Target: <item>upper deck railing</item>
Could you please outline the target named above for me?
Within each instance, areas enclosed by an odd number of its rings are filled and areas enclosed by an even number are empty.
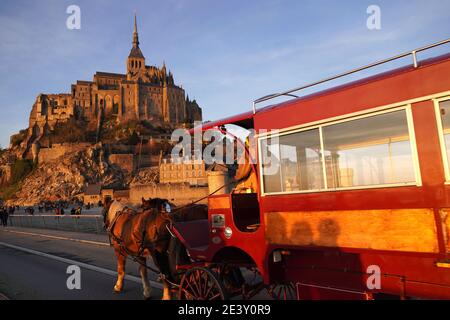
[[[265,102],[282,96],[286,96],[295,98],[299,97],[292,93],[299,91],[309,88],[356,73],[365,70],[387,63],[393,61],[400,59],[405,57],[412,56],[414,68],[417,68],[419,64],[418,65],[417,53],[425,51],[445,44],[450,43],[450,38],[447,39],[427,46],[425,46],[399,55],[380,61],[371,64],[343,73],[337,75],[332,77],[296,88],[280,93],[273,94],[265,96],[253,101],[253,113],[255,114],[257,110],[255,106],[259,103]]]

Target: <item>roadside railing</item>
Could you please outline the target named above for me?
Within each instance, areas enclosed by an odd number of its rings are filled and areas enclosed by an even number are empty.
[[[44,214],[40,215],[29,215],[15,214],[9,216],[9,226],[32,228],[53,229],[57,230],[96,233],[98,234],[105,233],[103,226],[103,217],[100,215],[47,215]]]

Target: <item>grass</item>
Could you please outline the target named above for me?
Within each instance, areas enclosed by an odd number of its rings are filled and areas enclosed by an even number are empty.
[[[5,187],[2,187],[0,191],[0,198],[4,200],[8,200],[12,198],[18,191],[20,191],[22,184],[23,183],[19,182]]]
[[[0,189],[0,198],[4,200],[8,200],[12,198],[21,188],[23,182],[37,167],[37,163],[33,163],[33,160],[22,159],[21,160],[17,160],[13,163],[11,181],[9,185],[5,186]]]

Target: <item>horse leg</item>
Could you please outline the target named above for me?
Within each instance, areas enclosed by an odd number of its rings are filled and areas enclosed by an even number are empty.
[[[118,277],[116,283],[114,287],[114,292],[119,294],[122,290],[123,286],[123,282],[125,274],[125,270],[126,258],[125,254],[119,249],[116,249],[115,252],[117,259],[117,269]]]
[[[166,277],[170,275],[170,270],[167,257],[163,254],[159,253],[158,251],[154,251],[152,254],[152,258],[155,264],[159,269],[162,274]],[[170,284],[167,280],[163,278],[162,282],[163,284],[163,295],[162,300],[171,300]]]
[[[163,295],[162,300],[171,300],[170,286],[168,282],[164,279],[163,282]]]
[[[143,286],[143,295],[145,299],[146,299],[150,298],[151,294],[151,287],[148,278],[147,273],[146,262],[146,258],[144,257],[140,258],[138,258],[139,266],[139,271],[141,278]]]

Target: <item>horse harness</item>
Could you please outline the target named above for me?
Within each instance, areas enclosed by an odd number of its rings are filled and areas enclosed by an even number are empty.
[[[109,236],[111,246],[111,238],[121,247],[119,253],[126,258],[131,257],[133,261],[159,275],[161,279],[166,279],[165,275],[160,271],[146,265],[146,263],[142,263],[138,258],[142,257],[145,249],[154,249],[157,243],[167,240],[167,237],[159,238],[158,226],[154,223],[155,241],[151,242],[147,241],[147,226],[150,218],[157,219],[157,214],[156,210],[152,209],[139,213],[129,208],[125,208],[116,214],[113,220],[106,230]],[[139,231],[140,236],[139,247],[137,254],[129,251],[124,244],[124,240],[114,234],[113,230],[120,216],[125,214],[131,215],[146,214],[146,217],[140,222]],[[162,219],[172,222],[169,217],[165,217],[161,214]],[[126,255],[122,253],[125,251]]]

